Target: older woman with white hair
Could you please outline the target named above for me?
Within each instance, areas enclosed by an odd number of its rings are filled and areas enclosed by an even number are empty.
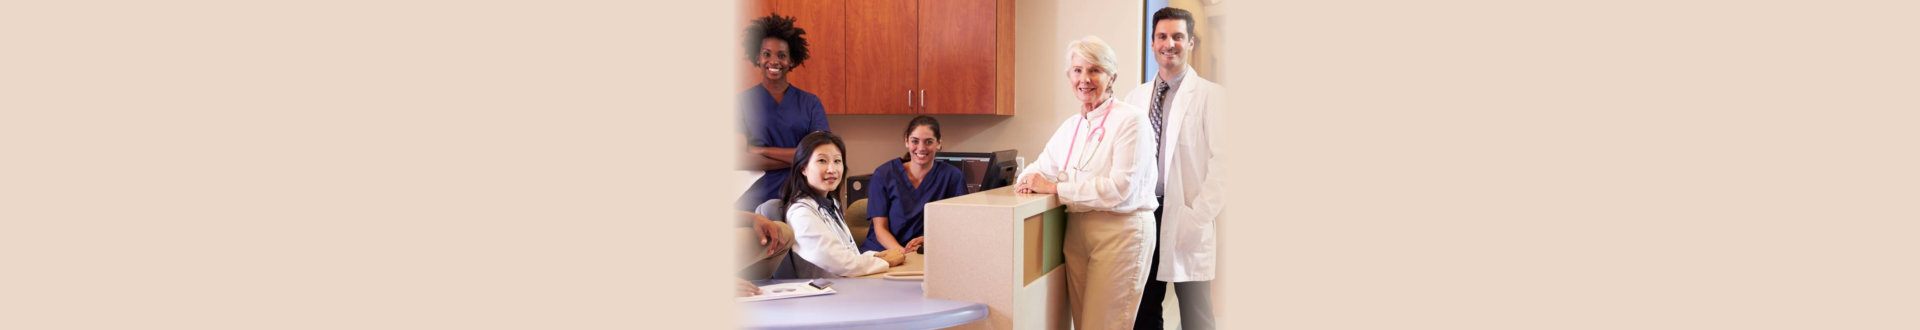
[[[1157,173],[1154,133],[1143,110],[1116,100],[1112,86],[1118,76],[1114,50],[1097,37],[1089,36],[1068,44],[1066,76],[1078,101],[1077,113],[1058,128],[1034,163],[1022,171],[1016,190],[1023,193],[1055,194],[1067,208],[1068,221],[1063,248],[1068,285],[1070,310],[1076,329],[1131,329],[1145,285],[1155,232],[1152,213],[1158,206],[1154,196]]]

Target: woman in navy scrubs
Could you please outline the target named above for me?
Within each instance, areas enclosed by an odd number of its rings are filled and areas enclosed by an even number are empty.
[[[795,18],[788,16],[771,15],[755,20],[747,30],[744,42],[748,60],[760,72],[763,82],[743,92],[740,103],[741,132],[745,138],[745,152],[740,154],[744,169],[765,171],[736,202],[738,210],[749,211],[768,200],[781,198],[781,185],[787,178],[792,156],[801,139],[813,131],[830,131],[823,105],[818,97],[789,84],[788,78],[793,68],[800,66],[809,58],[804,30],[794,26]]]
[[[941,148],[939,123],[934,118],[923,115],[911,120],[905,132],[906,155],[886,162],[874,170],[869,182],[868,213],[871,217],[872,228],[861,246],[861,251],[918,250],[924,243],[924,207],[927,203],[966,194],[962,170],[952,165],[934,161],[934,157]]]

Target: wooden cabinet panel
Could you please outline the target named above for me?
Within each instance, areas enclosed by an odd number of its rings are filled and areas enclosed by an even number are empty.
[[[1014,97],[1015,83],[1014,70],[1015,42],[1014,0],[997,0],[996,31],[996,43],[995,96],[994,101],[996,105],[992,114],[1010,116],[1014,114]]]
[[[917,1],[882,0],[850,0],[846,7],[846,72],[848,101],[844,114],[916,114],[918,98],[918,73],[917,54],[919,46]]]
[[[805,30],[810,58],[801,66],[796,68],[790,73],[789,82],[794,86],[819,96],[827,114],[843,114],[846,108],[847,66],[845,31],[845,14],[846,0],[778,0],[773,5],[773,12],[785,16],[796,17],[796,27]]]
[[[995,0],[972,0],[968,1],[923,1],[920,19],[919,84],[926,94],[921,112],[933,114],[994,114],[996,109],[996,50],[997,8]]]

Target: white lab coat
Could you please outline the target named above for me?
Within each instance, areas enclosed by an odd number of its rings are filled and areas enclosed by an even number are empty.
[[[890,267],[886,261],[874,256],[877,252],[860,253],[854,242],[841,214],[835,214],[823,208],[811,198],[801,198],[790,205],[786,213],[786,221],[793,228],[795,241],[791,249],[799,258],[795,262],[796,275],[802,278],[828,278],[861,276],[885,271]]]
[[[1168,93],[1164,131],[1161,169],[1166,173],[1159,246],[1160,257],[1157,278],[1167,282],[1209,281],[1215,278],[1217,244],[1215,225],[1226,202],[1222,193],[1223,152],[1216,142],[1225,106],[1224,87],[1199,77],[1190,66],[1185,71],[1178,89]],[[1150,115],[1155,81],[1150,81],[1134,89],[1126,98],[1127,103],[1140,105]]]

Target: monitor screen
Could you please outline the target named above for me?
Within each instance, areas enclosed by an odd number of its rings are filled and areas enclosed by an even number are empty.
[[[991,163],[990,158],[984,157],[937,156],[936,155],[935,160],[947,163],[961,169],[965,178],[964,182],[968,193],[979,192],[983,187],[983,180],[986,175]]]
[[[935,155],[935,160],[954,165],[962,170],[967,191],[972,193],[984,190],[989,190],[1009,185],[1012,181],[1014,161],[1012,159],[1015,151],[1009,150],[988,153],[970,152],[941,152]]]

